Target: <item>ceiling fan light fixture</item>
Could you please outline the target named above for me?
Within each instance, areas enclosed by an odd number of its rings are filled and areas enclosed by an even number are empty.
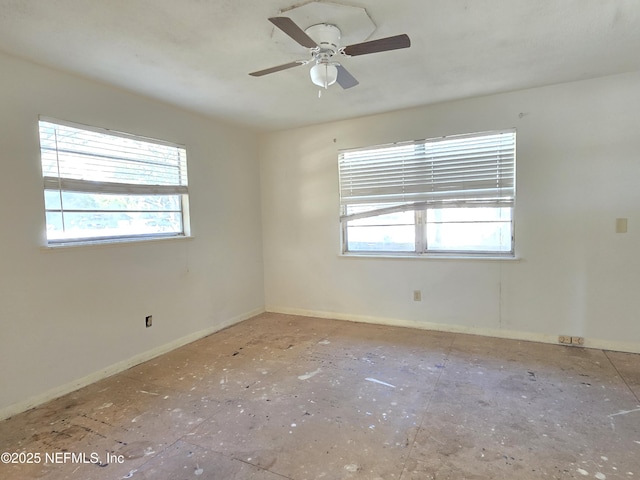
[[[338,70],[336,65],[322,62],[315,65],[310,69],[310,74],[312,82],[316,85],[325,89],[336,82],[338,74]]]

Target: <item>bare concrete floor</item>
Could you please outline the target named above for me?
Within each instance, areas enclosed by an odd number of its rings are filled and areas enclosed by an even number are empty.
[[[23,452],[22,460],[41,454],[40,464],[0,464],[1,480],[40,478],[51,479],[258,479],[262,480],[303,479],[563,479],[567,478],[640,479],[640,355],[446,333],[377,326],[266,313],[0,423],[0,452]]]

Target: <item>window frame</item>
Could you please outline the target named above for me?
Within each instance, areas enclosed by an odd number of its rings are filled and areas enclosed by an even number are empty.
[[[340,254],[344,256],[399,257],[445,258],[516,259],[515,213],[516,199],[516,128],[509,129],[448,136],[412,141],[341,150],[338,156],[339,162],[340,218]],[[344,187],[342,181],[342,171],[340,163],[345,152],[366,152],[370,150],[399,147],[432,143],[454,139],[467,138],[471,139],[504,134],[511,135],[513,144],[512,151],[512,164],[511,173],[512,177],[511,198],[507,198],[485,204],[473,205],[474,198],[468,205],[462,200],[459,205],[450,204],[445,208],[467,208],[478,207],[509,208],[509,221],[510,250],[491,249],[485,250],[471,249],[457,249],[435,250],[430,248],[427,239],[427,221],[428,211],[444,207],[436,201],[428,200],[401,202],[386,208],[377,210],[377,215],[360,214],[347,214],[348,205],[368,204],[366,201],[349,204],[343,200]],[[378,215],[412,210],[414,222],[414,249],[410,251],[384,250],[349,250],[348,221],[363,218],[371,218]],[[500,223],[500,218],[490,222]]]
[[[46,198],[44,200],[45,225],[49,213],[59,213],[63,217],[70,214],[87,213],[96,215],[137,213],[142,214],[179,214],[178,224],[179,228],[173,231],[133,232],[110,235],[84,235],[56,238],[50,238],[47,226],[45,234],[46,247],[55,247],[81,245],[94,245],[137,242],[141,241],[190,237],[191,233],[189,207],[187,152],[186,146],[171,142],[129,133],[59,119],[40,115],[38,123],[40,166],[43,183],[43,196],[46,197],[47,191],[59,194],[59,208],[48,208]],[[42,129],[48,127],[42,124],[49,124],[55,128],[72,128],[88,134],[99,134],[99,138],[112,137],[140,143],[144,145],[175,150],[175,165],[166,164],[165,168],[171,168],[178,171],[179,182],[159,184],[118,181],[101,181],[89,178],[74,178],[62,176],[59,163],[56,175],[47,175],[45,171],[45,161],[43,155],[46,150],[55,152],[56,158],[61,150],[57,144],[54,148],[44,147]],[[178,206],[173,209],[166,208],[154,210],[148,209],[89,209],[65,208],[63,198],[64,194],[79,194],[128,197],[177,197]],[[117,162],[124,159],[117,156],[118,150],[111,157],[102,150],[97,150],[93,154],[80,150],[69,152],[76,155],[102,159],[107,167],[114,167]],[[130,159],[129,163],[149,164],[154,162]],[[143,176],[142,168],[129,170]],[[91,170],[79,170],[85,174],[91,174]],[[90,145],[96,149],[95,144]]]

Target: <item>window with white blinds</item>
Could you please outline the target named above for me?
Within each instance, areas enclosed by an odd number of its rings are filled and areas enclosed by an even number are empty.
[[[515,200],[515,130],[462,135],[349,150],[339,151],[339,172],[343,252],[461,253],[513,255],[513,208]]]
[[[144,237],[184,236],[188,229],[187,215],[188,193],[187,160],[185,147],[161,141],[108,130],[41,118],[39,124],[42,169],[44,188],[47,237],[49,244],[76,242],[122,240]]]

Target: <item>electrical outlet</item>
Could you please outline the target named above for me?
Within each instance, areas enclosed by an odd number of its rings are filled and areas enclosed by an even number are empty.
[[[421,302],[421,290],[414,290],[413,295],[413,300],[417,302]]]
[[[152,326],[152,315],[150,315],[145,317],[145,324],[146,328],[148,328]]]
[[[579,337],[573,336],[575,337],[571,337],[571,344],[573,345],[577,345],[581,346],[584,345],[584,339],[583,337]]]

